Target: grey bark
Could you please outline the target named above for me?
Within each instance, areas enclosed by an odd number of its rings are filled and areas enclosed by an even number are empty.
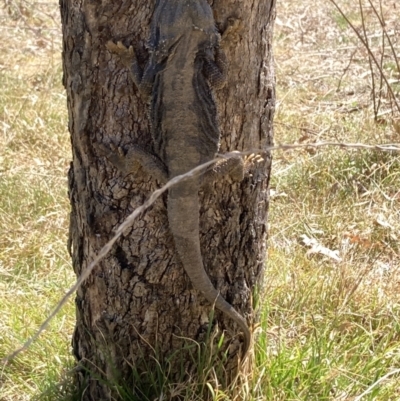
[[[64,83],[67,93],[73,159],[69,175],[71,210],[70,242],[74,271],[78,275],[85,269],[119,224],[157,188],[158,183],[143,172],[132,179],[123,175],[95,151],[94,143],[113,143],[126,149],[133,144],[151,146],[146,106],[129,78],[128,73],[106,49],[108,40],[123,40],[133,45],[142,64],[146,61],[145,45],[155,1],[148,0],[91,2],[87,0],[60,0],[63,26],[63,51]],[[151,354],[163,359],[184,346],[185,338],[201,342],[206,338],[211,306],[192,286],[177,258],[168,224],[165,197],[157,202],[120,239],[107,259],[102,262],[79,290],[76,297],[77,322],[73,340],[74,354],[80,367],[77,379],[85,400],[111,399],[117,395],[108,383],[129,380],[133,369],[140,373],[148,369]],[[251,325],[257,322],[256,295],[261,291],[266,249],[266,221],[268,205],[268,183],[270,171],[270,158],[266,157],[264,162],[252,169],[242,182],[233,184],[225,179],[218,180],[211,192],[200,193],[200,239],[204,264],[213,283],[223,296]],[[225,47],[229,63],[228,81],[226,87],[216,93],[222,139],[219,151],[261,149],[272,143],[272,123],[275,99],[271,41],[275,7],[274,0],[214,0],[213,8],[217,25],[222,32],[230,16],[241,19],[243,28],[236,42]],[[233,372],[237,369],[238,331],[230,319],[216,312],[214,322],[225,335],[228,352],[227,370]],[[170,367],[172,374],[179,371],[180,365]],[[191,362],[186,355],[189,372]]]

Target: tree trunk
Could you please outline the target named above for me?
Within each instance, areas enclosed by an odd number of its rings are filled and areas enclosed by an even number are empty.
[[[238,327],[217,311],[212,315],[212,306],[192,286],[175,254],[173,239],[168,227],[166,204],[169,198],[166,193],[131,226],[114,246],[107,258],[101,262],[77,292],[76,301],[77,320],[73,343],[74,353],[78,363],[78,384],[85,400],[122,399],[120,383],[125,383],[133,391],[140,392],[138,375],[154,370],[169,358],[168,372],[175,382],[181,381],[194,374],[198,361],[192,359],[197,353],[194,343],[207,343],[210,327],[215,346],[223,332],[225,341],[221,351],[226,351],[225,370],[233,374],[237,369],[241,341]],[[106,43],[111,40],[133,45],[141,63],[147,60],[146,43],[155,0],[60,0],[63,29],[63,80],[67,93],[73,159],[69,174],[71,213],[70,243],[74,269],[77,276],[86,268],[123,220],[158,187],[158,183],[143,172],[135,176],[124,176],[96,151],[96,144],[113,144],[127,150],[132,144],[151,145],[146,106],[130,79],[128,72],[106,48]],[[270,160],[269,156],[252,168],[241,183],[232,183],[222,177],[214,186],[214,191],[206,195],[200,191],[200,239],[204,264],[213,283],[227,301],[245,317],[251,328],[257,321],[257,295],[261,290],[266,250],[266,225]],[[219,114],[221,137],[220,151],[262,149],[272,143],[272,123],[275,99],[271,43],[276,0],[213,0],[213,10],[217,26],[222,33],[230,17],[239,18],[243,23],[236,42],[228,43],[225,49],[229,63],[228,81],[225,88],[215,93]],[[155,399],[157,391],[148,388],[148,399]],[[214,346],[212,354],[222,354]]]

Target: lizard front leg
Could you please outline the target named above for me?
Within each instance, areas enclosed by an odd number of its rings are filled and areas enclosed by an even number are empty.
[[[97,145],[99,153],[106,157],[112,164],[125,174],[135,174],[140,166],[148,174],[154,177],[161,183],[166,183],[168,175],[167,169],[162,161],[155,155],[138,145],[132,145],[125,155],[121,148],[116,148],[113,144],[111,150],[103,145]],[[156,74],[161,70],[162,66],[160,63],[154,62],[154,57],[152,52],[143,72],[140,66],[132,46],[128,48],[118,41],[116,45],[113,41],[109,41],[106,46],[109,51],[117,55],[120,59],[122,64],[129,70],[131,78],[146,103],[149,103]]]
[[[211,168],[203,174],[201,183],[202,189],[206,192],[212,192],[212,186],[217,180],[225,178],[231,179],[234,182],[241,182],[250,171],[254,165],[263,161],[264,160],[262,156],[258,154],[251,154],[243,158],[243,157],[239,155],[229,157],[229,158],[220,160]]]
[[[154,80],[157,73],[161,68],[159,64],[154,62],[152,53],[150,56],[149,60],[146,65],[144,71],[143,71],[138,62],[136,55],[132,46],[128,48],[119,41],[116,44],[110,40],[106,45],[107,49],[118,56],[125,67],[129,70],[131,78],[144,100],[148,102],[150,98],[152,91]]]
[[[202,181],[203,185],[212,185],[215,181],[221,177],[228,177],[235,182],[239,182],[243,180],[244,176],[244,163],[243,158],[239,155],[223,159],[217,161],[213,166],[204,173]]]
[[[105,157],[119,170],[126,175],[133,174],[137,174],[140,167],[148,174],[159,181],[162,185],[168,181],[168,174],[167,169],[162,161],[155,155],[147,151],[138,145],[132,145],[126,154],[125,154],[121,148],[117,148],[115,145],[111,145],[111,149],[99,143],[96,147],[100,154]]]
[[[242,27],[241,21],[232,17],[228,19],[228,26],[223,33],[219,44],[214,50],[215,54],[210,56],[210,55],[204,57],[204,61],[203,72],[211,87],[216,90],[220,89],[226,84],[228,69],[228,61],[225,52],[223,48],[229,45],[227,43],[237,43],[239,39],[239,34]]]

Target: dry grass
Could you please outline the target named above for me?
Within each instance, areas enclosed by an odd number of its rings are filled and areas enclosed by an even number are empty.
[[[313,400],[357,401],[370,385],[371,390],[361,400],[400,400],[400,376],[395,374],[400,362],[400,257],[399,253],[400,211],[400,157],[396,153],[332,149],[309,149],[275,153],[272,183],[269,251],[262,328],[257,351],[253,383],[242,389],[250,400]],[[13,350],[34,331],[74,278],[66,250],[68,209],[66,175],[70,156],[65,94],[61,85],[60,32],[57,2],[0,1],[0,34],[5,44],[0,51],[0,141],[6,145],[0,148],[0,344],[0,358]],[[288,0],[279,2],[275,38],[278,103],[275,128],[276,143],[312,143],[325,140],[378,143],[400,142],[396,123],[400,116],[393,112],[387,88],[374,94],[382,99],[379,115],[375,120],[371,89],[371,74],[367,52],[329,0],[319,2]],[[69,387],[53,387],[71,364],[69,345],[74,321],[73,305],[69,304],[40,339],[26,352],[0,371],[0,401],[28,400],[37,396],[47,400],[64,399]],[[399,101],[400,75],[386,41],[382,52],[381,26],[363,0],[370,47],[377,55]],[[400,8],[394,1],[384,0],[382,6],[386,28],[400,54]],[[358,28],[361,23],[358,1],[342,0],[339,4]],[[230,396],[216,393],[214,399],[227,400]],[[374,386],[381,377],[392,372],[391,376]]]
[[[399,301],[400,277],[399,233],[400,229],[400,154],[369,151],[331,150],[294,151],[276,154],[272,182],[270,225],[269,260],[267,274],[267,306],[266,347],[267,371],[282,369],[286,372],[269,379],[264,394],[269,394],[268,400],[353,400],[382,376],[398,367],[400,360],[400,305]],[[380,93],[382,104],[378,121],[374,117],[369,64],[366,51],[346,22],[329,1],[319,2],[317,8],[313,2],[284,1],[279,3],[275,40],[278,101],[275,138],[278,143],[312,143],[320,141],[332,141],[377,143],[400,142],[394,123],[400,116],[393,112],[386,90]],[[395,374],[372,389],[362,400],[398,400],[400,380]],[[382,3],[386,25],[398,52],[400,48],[398,8],[392,1]],[[380,23],[363,1],[371,50],[382,56]],[[391,80],[399,102],[399,86],[400,72],[394,69],[394,61],[387,46],[383,71]],[[340,1],[340,5],[356,26],[361,26],[358,2]],[[306,241],[314,243],[314,247],[305,245]]]
[[[68,224],[68,205],[66,193],[66,172],[70,158],[69,141],[67,130],[66,99],[61,85],[60,30],[56,3],[38,3],[2,1],[0,5],[0,35],[3,43],[0,53],[0,141],[4,146],[0,146],[0,315],[0,359],[17,347],[33,333],[72,281],[73,275],[65,247]],[[0,370],[0,401],[30,400],[32,396],[44,390],[52,382],[57,382],[61,371],[68,367],[70,340],[73,324],[73,305],[68,305],[63,314],[59,315],[37,343],[27,352]]]

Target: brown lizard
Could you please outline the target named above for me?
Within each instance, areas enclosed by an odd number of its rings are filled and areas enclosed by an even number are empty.
[[[152,19],[149,43],[149,60],[142,72],[132,47],[128,49],[120,43],[108,42],[107,48],[118,55],[126,67],[130,70],[132,79],[141,94],[149,104],[152,137],[155,153],[151,154],[138,146],[131,147],[126,155],[113,151],[103,151],[111,162],[126,173],[132,173],[140,166],[162,182],[186,173],[196,167],[215,158],[219,145],[220,135],[217,120],[217,112],[212,90],[220,88],[225,84],[227,69],[226,57],[220,46],[221,37],[216,28],[211,8],[206,0],[158,0]],[[169,226],[172,233],[179,258],[194,287],[202,292],[206,299],[218,309],[233,319],[244,333],[243,361],[251,344],[251,334],[246,321],[220,294],[210,280],[204,268],[200,247],[199,230],[199,198],[198,193],[201,183],[206,178],[197,176],[180,182],[169,189],[167,206]],[[240,179],[243,175],[243,160],[237,157],[220,164],[216,169]]]

